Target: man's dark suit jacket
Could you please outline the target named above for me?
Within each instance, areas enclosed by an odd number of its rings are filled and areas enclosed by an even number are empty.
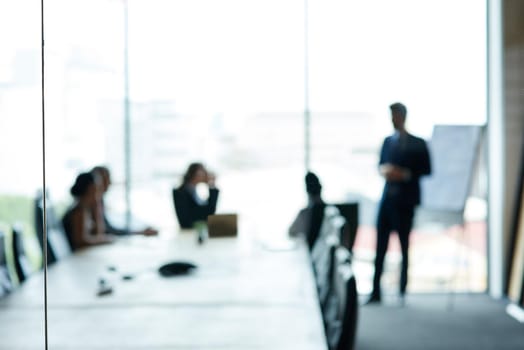
[[[384,139],[381,151],[379,164],[382,165],[388,163],[409,169],[411,173],[411,177],[408,181],[402,182],[386,182],[383,193],[383,198],[393,199],[395,203],[401,206],[414,207],[421,203],[421,194],[419,181],[420,177],[431,173],[431,169],[429,152],[425,141],[418,137],[408,134],[406,134],[399,139],[394,136],[390,136]]]
[[[176,215],[178,219],[181,228],[188,229],[193,228],[193,224],[198,221],[206,221],[208,216],[215,213],[218,198],[219,190],[212,188],[209,189],[209,196],[206,204],[201,204],[196,201],[190,190],[184,187],[173,189],[172,193]]]

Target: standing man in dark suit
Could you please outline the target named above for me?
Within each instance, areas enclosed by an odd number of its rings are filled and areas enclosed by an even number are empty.
[[[403,304],[408,280],[408,258],[409,236],[412,226],[416,206],[420,203],[421,197],[419,180],[422,176],[430,174],[431,169],[429,152],[425,140],[408,133],[405,128],[407,109],[402,103],[394,103],[390,107],[393,126],[395,130],[394,134],[385,138],[381,149],[379,165],[380,174],[385,178],[385,184],[379,206],[377,220],[377,235],[375,265],[375,270],[373,282],[373,289],[368,303],[377,303],[381,302],[380,280],[382,275],[385,256],[391,231],[396,231],[399,237],[402,254],[402,263],[400,281],[400,299]]]

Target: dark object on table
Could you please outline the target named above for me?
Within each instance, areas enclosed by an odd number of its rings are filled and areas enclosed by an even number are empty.
[[[128,281],[134,279],[134,275],[130,274],[126,274],[121,276],[122,280]]]
[[[174,261],[172,262],[166,263],[159,267],[158,271],[162,276],[167,277],[182,275],[188,274],[198,267],[192,263],[181,261]]]
[[[113,289],[112,287],[106,279],[100,277],[98,285],[97,296],[102,296],[109,295],[113,293]]]

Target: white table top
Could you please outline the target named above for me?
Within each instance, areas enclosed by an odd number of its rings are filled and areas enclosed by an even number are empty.
[[[124,238],[113,244],[84,250],[50,267],[48,271],[48,329],[50,349],[303,349],[326,349],[326,345],[313,277],[306,247],[300,240],[295,249],[278,251],[268,249],[263,245],[247,237],[211,239],[199,246],[191,233],[182,233],[175,237],[140,237]],[[0,349],[43,349],[43,274],[38,273],[25,282],[18,290],[0,301]],[[162,263],[183,259],[199,266],[191,275],[166,278],[159,275],[157,269]],[[99,278],[104,278],[113,288],[113,294],[97,296]],[[121,279],[125,275],[133,276],[130,280]]]

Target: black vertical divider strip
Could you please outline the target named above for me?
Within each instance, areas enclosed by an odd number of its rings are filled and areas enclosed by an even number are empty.
[[[519,176],[517,178],[518,180],[517,189],[514,201],[514,206],[511,230],[511,235],[506,264],[506,280],[504,294],[509,297],[509,289],[511,282],[511,272],[513,268],[513,258],[516,253],[516,244],[519,227],[520,216],[522,207],[524,203],[522,203],[522,196],[524,189],[524,141],[522,144],[520,157],[521,159]],[[521,304],[523,303],[524,286],[521,290],[520,300],[515,301]]]
[[[40,7],[41,5],[41,104],[42,112],[41,110],[42,130],[42,181],[43,219],[43,261],[44,283],[44,341],[45,349],[48,350],[48,318],[47,295],[47,204],[46,191],[47,193],[46,182],[46,150],[45,119],[45,68],[44,63],[45,59],[44,22],[44,0],[41,0]]]
[[[522,195],[524,192],[524,141],[521,150],[521,168],[519,180],[519,188],[518,192]],[[521,287],[520,296],[518,300],[518,304],[522,307],[524,307],[524,272],[521,278],[523,282]],[[522,213],[522,208],[524,204],[522,200],[522,196],[521,196],[518,203],[519,213],[519,220]],[[514,241],[513,243],[515,251],[516,247],[515,246],[516,238],[519,228],[518,224],[516,224],[514,234]]]

